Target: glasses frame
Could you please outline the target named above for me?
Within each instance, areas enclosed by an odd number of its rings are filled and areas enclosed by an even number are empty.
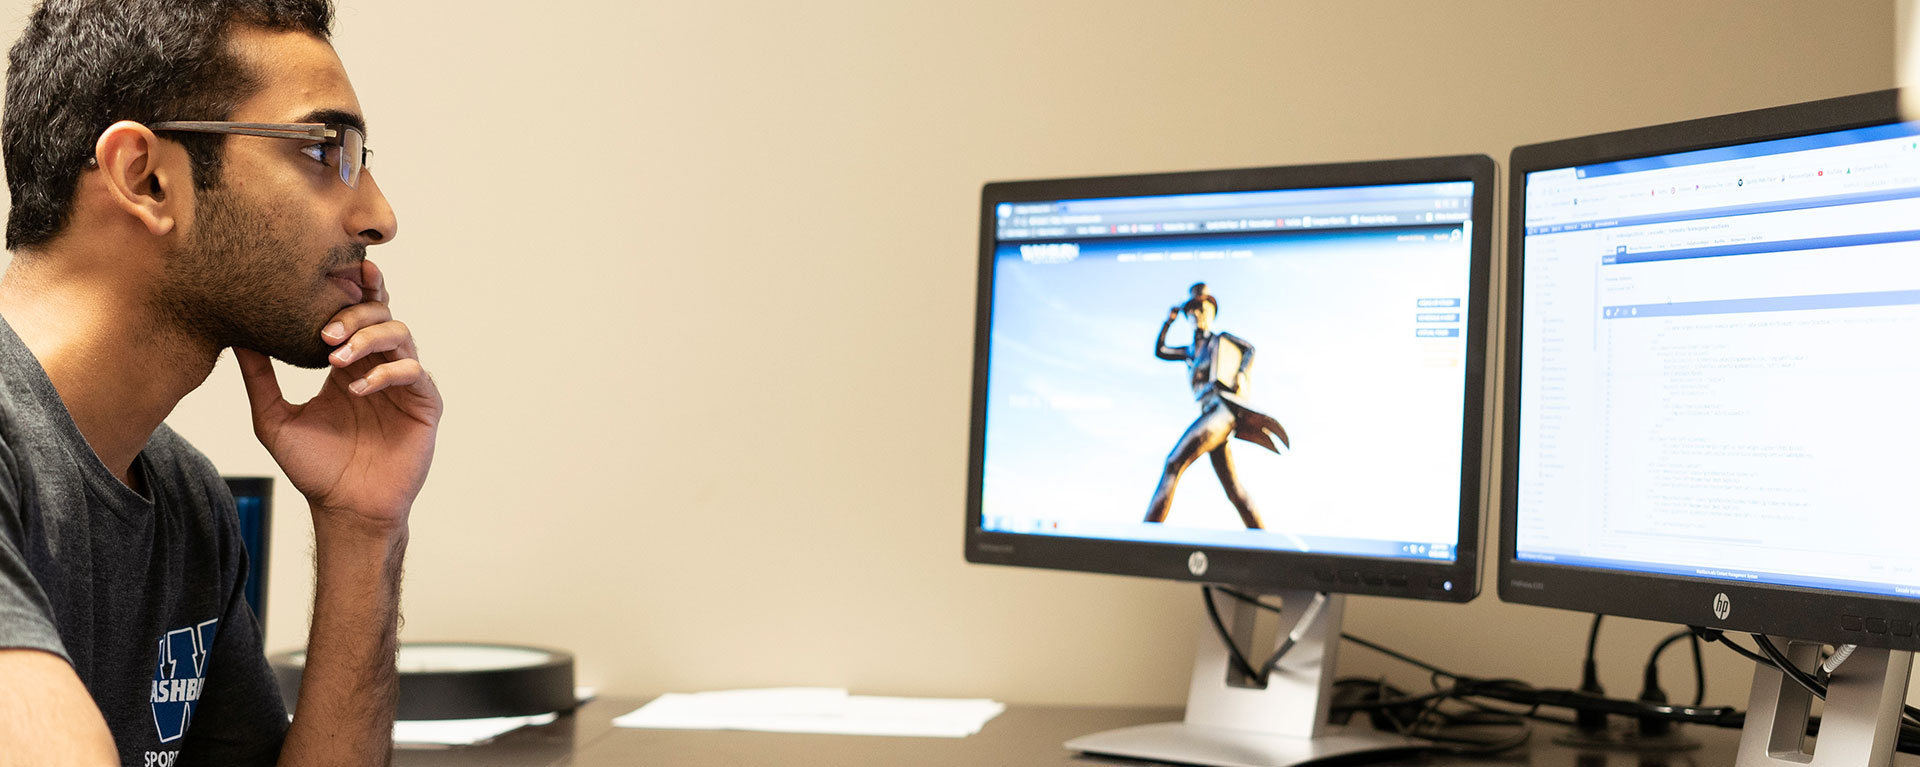
[[[188,132],[316,141],[340,148],[339,155],[343,160],[339,165],[339,179],[351,189],[356,189],[360,174],[367,166],[372,153],[366,144],[364,133],[354,126],[336,123],[271,123],[208,121],[166,121],[150,124],[148,129],[158,132]],[[361,156],[354,162],[345,162],[350,135],[357,139]]]

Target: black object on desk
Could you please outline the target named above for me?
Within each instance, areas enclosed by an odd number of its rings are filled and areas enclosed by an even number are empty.
[[[572,654],[543,648],[492,644],[443,642],[439,643],[402,643],[397,660],[399,689],[397,719],[409,721],[528,716],[569,711],[576,706]],[[289,711],[295,708],[306,660],[304,651],[287,651],[269,657]]]

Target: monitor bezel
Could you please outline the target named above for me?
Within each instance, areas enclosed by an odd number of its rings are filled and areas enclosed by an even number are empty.
[[[1502,601],[1746,632],[1919,651],[1920,637],[1865,631],[1866,618],[1920,622],[1920,600],[1841,591],[1523,561],[1517,560],[1517,489],[1519,484],[1521,365],[1524,300],[1526,178],[1535,172],[1900,122],[1896,91],[1889,90],[1522,146],[1513,150],[1509,162],[1503,418],[1497,591]],[[1715,602],[1724,593],[1729,611],[1724,619],[1716,616]]]
[[[987,183],[982,190],[965,539],[965,558],[970,562],[1113,574],[1231,585],[1259,591],[1307,590],[1465,602],[1477,596],[1485,484],[1486,419],[1492,408],[1487,401],[1489,305],[1496,165],[1487,155],[1459,155],[1382,161]],[[1120,197],[1390,185],[1472,181],[1470,255],[1459,527],[1454,561],[1447,562],[987,532],[981,528],[988,361],[994,273],[996,206],[1001,203]],[[1196,575],[1188,563],[1195,551],[1206,554],[1206,569]]]

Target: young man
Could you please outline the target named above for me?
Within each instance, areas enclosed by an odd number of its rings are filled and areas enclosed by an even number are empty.
[[[392,318],[382,275],[363,252],[396,236],[396,219],[364,161],[364,127],[357,98],[328,40],[332,11],[328,0],[44,0],[12,52],[0,139],[12,198],[6,245],[15,254],[0,285],[0,765],[383,764],[390,756],[398,591],[409,509],[429,469],[442,402],[406,326]],[[241,364],[256,434],[310,505],[316,540],[316,593],[302,693],[291,725],[262,652],[260,629],[241,596],[245,564],[233,504],[209,461],[161,422],[181,398],[201,384],[229,346]],[[332,370],[320,392],[302,406],[283,400],[270,359]]]

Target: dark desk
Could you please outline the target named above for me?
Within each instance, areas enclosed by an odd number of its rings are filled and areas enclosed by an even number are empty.
[[[912,765],[925,767],[999,765],[1086,765],[1097,763],[1076,759],[1060,745],[1073,736],[1117,727],[1178,719],[1180,708],[1010,706],[976,735],[963,739],[841,736],[747,732],[626,729],[612,727],[611,720],[644,704],[648,698],[602,698],[548,725],[517,730],[485,745],[463,748],[396,751],[394,767],[542,767],[656,764],[680,767],[782,765]]]
[[[1067,752],[1061,743],[1075,736],[1111,728],[1179,719],[1178,707],[1108,707],[1012,705],[976,735],[962,739],[839,736],[746,732],[625,729],[612,727],[611,720],[644,704],[645,698],[598,699],[548,725],[521,729],[482,746],[436,750],[403,750],[396,752],[395,767],[528,767],[662,765],[678,767],[736,767],[832,765],[938,767],[1090,767],[1096,765],[1143,765],[1147,763],[1084,757]],[[1553,725],[1537,725],[1531,744],[1501,757],[1476,759],[1430,757],[1414,762],[1423,765],[1489,765],[1541,767],[1723,767],[1734,764],[1738,731],[1694,726],[1685,731],[1704,742],[1702,749],[1663,755],[1579,751],[1552,743]],[[1900,754],[1895,761],[1896,767],[1920,766],[1920,758]]]

